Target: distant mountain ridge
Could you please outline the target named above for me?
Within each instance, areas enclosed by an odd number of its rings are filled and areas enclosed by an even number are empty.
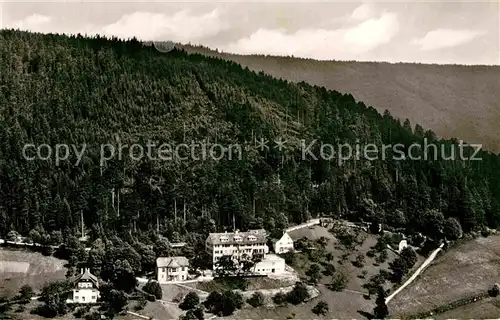
[[[437,135],[444,138],[459,137],[470,143],[481,143],[485,148],[494,152],[500,152],[500,66],[484,66],[440,65],[400,63],[395,64],[383,62],[327,61],[290,57],[284,57],[257,55],[242,55],[220,52],[205,47],[188,45],[176,45],[188,52],[194,52],[234,61],[254,71],[262,71],[275,77],[295,82],[304,81],[311,84],[321,86],[344,93],[350,93],[358,100],[372,106],[382,113],[386,108],[394,116],[403,120],[408,118],[413,126],[420,123],[424,128],[433,130]]]

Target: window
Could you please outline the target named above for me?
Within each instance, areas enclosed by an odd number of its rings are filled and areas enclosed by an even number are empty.
[[[79,296],[75,296],[74,299],[77,300],[79,299]]]
[[[181,267],[183,268],[180,270],[185,271],[185,267]]]
[[[91,299],[94,300],[97,298],[94,296],[92,296]]]

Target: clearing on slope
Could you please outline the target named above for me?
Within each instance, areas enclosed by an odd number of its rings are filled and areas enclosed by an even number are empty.
[[[0,294],[3,295],[11,296],[17,293],[21,286],[28,284],[38,291],[48,282],[65,279],[65,275],[67,270],[64,266],[66,262],[50,256],[44,256],[41,254],[28,251],[11,250],[0,248]]]
[[[457,300],[483,292],[491,288],[493,284],[500,281],[500,235],[495,235],[485,238],[480,238],[460,244],[452,248],[434,261],[422,275],[387,304],[393,316],[403,316],[431,310],[439,306],[445,305]]]

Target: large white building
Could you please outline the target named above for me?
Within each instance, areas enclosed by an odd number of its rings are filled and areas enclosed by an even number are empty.
[[[159,283],[162,283],[178,281],[183,281],[188,279],[189,262],[187,258],[182,256],[175,257],[161,257],[157,258],[156,262],[157,274],[157,279]]]
[[[246,232],[242,232],[236,231],[232,233],[210,233],[206,240],[205,247],[206,247],[206,251],[211,257],[214,270],[217,262],[222,256],[231,256],[233,260],[250,259],[255,255],[259,255],[262,257],[269,252],[269,248],[266,243],[267,241],[267,235],[265,229],[259,229],[255,230],[250,230]]]
[[[95,275],[91,274],[89,268],[84,268],[86,269],[82,269],[82,273],[73,280],[74,286],[71,293],[67,300],[67,303],[96,303],[100,296],[99,289],[99,284],[98,279]]]
[[[267,254],[263,260],[255,264],[254,268],[254,272],[267,275],[274,274],[281,274],[285,272],[285,260],[277,255],[271,254]]]
[[[273,239],[272,244],[273,242],[273,249],[276,254],[279,254],[289,252],[293,252],[294,250],[294,245],[293,240],[286,231],[280,239]]]

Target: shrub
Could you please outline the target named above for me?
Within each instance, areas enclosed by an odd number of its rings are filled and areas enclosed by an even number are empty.
[[[157,281],[153,280],[150,280],[149,282],[144,285],[143,290],[144,291],[150,294],[155,296],[156,299],[161,299],[162,297],[162,289],[160,285]]]
[[[136,305],[134,307],[135,310],[138,311],[143,310],[147,304],[147,301],[144,296],[141,296],[137,301]]]
[[[360,254],[356,256],[355,261],[353,261],[353,265],[358,268],[362,268],[364,265],[365,258],[363,254]]]
[[[328,288],[333,291],[341,291],[345,289],[347,285],[348,281],[348,277],[347,276],[343,271],[340,270],[336,272],[332,278],[332,282],[328,285]]]
[[[19,299],[29,301],[34,295],[34,291],[32,287],[28,285],[24,285],[20,288],[19,293]]]
[[[261,306],[264,305],[265,299],[264,295],[260,292],[255,292],[247,301],[247,303],[256,308]]]
[[[326,264],[325,267],[324,271],[321,273],[326,276],[331,276],[335,273],[336,269],[334,265],[332,264]]]
[[[500,286],[499,284],[495,284],[488,292],[491,297],[497,297],[500,293]]]
[[[297,305],[307,300],[310,296],[307,288],[303,283],[299,282],[297,282],[292,290],[286,296],[286,301],[295,305]]]
[[[328,304],[324,301],[320,301],[312,308],[312,312],[317,315],[325,315],[328,313],[329,309],[329,308]]]
[[[192,291],[193,292],[189,292],[185,297],[182,303],[179,304],[179,307],[183,310],[189,310],[194,308],[199,305],[200,301],[200,299],[197,293]]]
[[[285,293],[279,292],[275,294],[272,299],[274,303],[278,306],[282,306],[286,304],[287,302]]]
[[[306,275],[309,277],[309,281],[314,284],[316,284],[321,278],[321,269],[319,265],[315,263],[311,265],[310,265],[309,269],[306,271]]]

